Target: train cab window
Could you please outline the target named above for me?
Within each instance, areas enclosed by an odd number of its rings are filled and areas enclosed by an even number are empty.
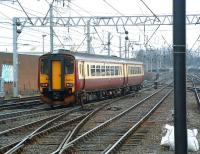
[[[96,76],[100,76],[100,65],[96,65]]]
[[[65,63],[65,74],[73,74],[74,72],[74,64],[73,60],[67,60]]]
[[[91,76],[95,76],[95,65],[91,65]]]
[[[48,70],[49,66],[48,68],[48,59],[41,59],[41,73],[44,74],[48,74],[49,71]]]
[[[105,66],[101,66],[101,76],[105,76]]]

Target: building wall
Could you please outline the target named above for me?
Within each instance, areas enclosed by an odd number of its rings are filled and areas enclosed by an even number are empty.
[[[38,88],[37,86],[38,80],[38,62],[39,56],[28,55],[24,55],[20,54],[19,57],[19,93],[22,95],[26,95],[31,94],[36,92]],[[13,63],[13,57],[12,53],[0,53],[0,76],[2,73],[2,66],[3,64],[7,64],[12,65]],[[4,88],[7,95],[12,95],[12,83],[5,83],[5,88]]]

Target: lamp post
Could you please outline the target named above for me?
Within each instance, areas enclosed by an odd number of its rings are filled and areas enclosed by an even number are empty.
[[[43,55],[44,53],[44,38],[47,36],[44,34],[42,35],[43,41]]]

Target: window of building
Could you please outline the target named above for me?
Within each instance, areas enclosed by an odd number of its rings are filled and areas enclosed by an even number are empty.
[[[1,76],[5,82],[13,82],[13,65],[3,64],[2,65],[2,69]]]

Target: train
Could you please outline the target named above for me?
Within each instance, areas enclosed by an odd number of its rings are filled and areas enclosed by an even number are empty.
[[[107,56],[84,53],[73,52],[68,50],[60,49],[55,52],[45,54],[39,57],[38,76],[38,86],[41,96],[42,101],[52,106],[55,105],[68,105],[72,103],[84,104],[84,103],[95,99],[99,99],[99,100],[110,97],[114,97],[119,95],[123,95],[132,91],[137,91],[142,88],[142,84],[144,80],[144,67],[142,62],[137,62],[129,59],[125,59],[114,56]]]

